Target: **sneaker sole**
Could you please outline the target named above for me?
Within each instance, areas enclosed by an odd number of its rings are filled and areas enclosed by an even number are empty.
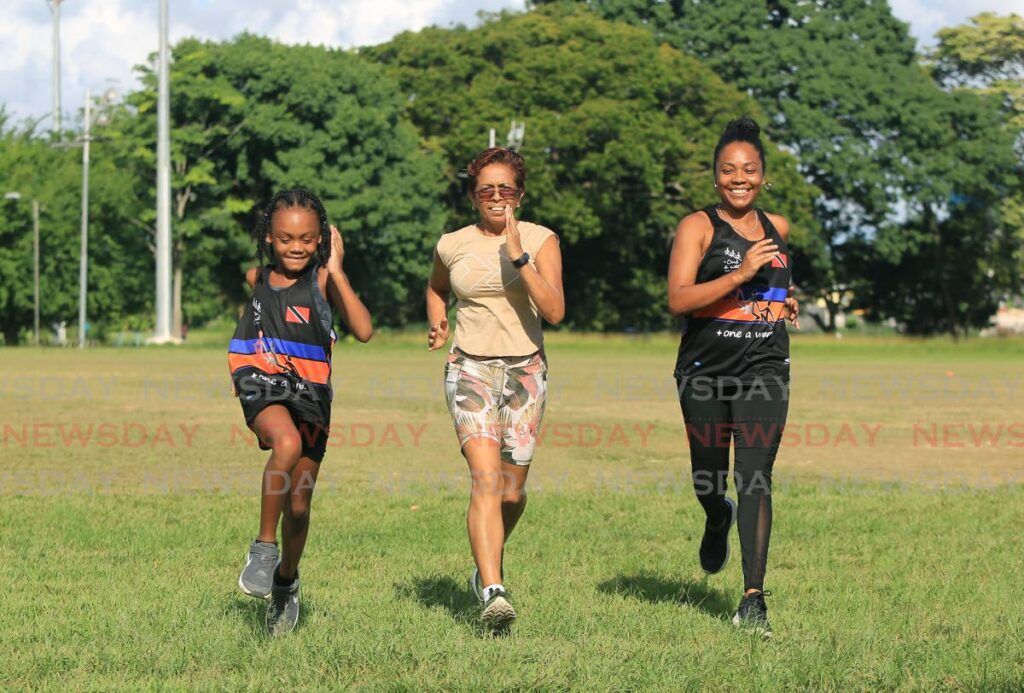
[[[738,509],[735,503],[726,496],[726,500],[731,509],[731,517],[729,527],[727,531],[731,534],[731,530],[736,524],[738,513]],[[702,568],[707,576],[714,575],[723,571],[728,564],[731,556],[731,543],[727,542],[726,555],[724,562],[718,570],[712,572]]]
[[[262,594],[255,592],[249,590],[244,584],[240,575],[238,582],[239,587],[242,592],[246,595],[254,598],[261,599],[265,599],[271,596],[269,592]]]
[[[752,634],[759,635],[765,639],[771,639],[773,636],[773,632],[770,627],[760,626],[749,624],[743,624],[740,619],[737,612],[732,619],[733,625],[738,629],[748,632]]]
[[[510,603],[502,597],[497,597],[494,602],[483,611],[481,618],[485,625],[493,629],[499,629],[512,623],[516,618],[516,614],[514,609]]]

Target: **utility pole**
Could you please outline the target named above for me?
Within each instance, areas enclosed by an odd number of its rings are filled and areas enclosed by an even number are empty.
[[[160,343],[172,341],[171,328],[171,261],[170,172],[169,105],[168,0],[160,0],[158,79],[158,130],[157,195],[156,276],[156,325],[154,341]]]
[[[87,276],[88,270],[88,220],[89,174],[91,130],[91,91],[86,88],[85,99],[83,148],[82,167],[81,224],[80,247],[79,310],[78,344],[79,348],[84,348],[86,343]]]
[[[40,205],[38,199],[32,199],[33,228],[34,283],[34,343],[37,347],[40,342],[40,274],[39,270],[40,254]]]
[[[48,0],[52,18],[52,90],[53,108],[51,124],[53,133],[59,138],[62,129],[61,100],[60,57],[60,5],[66,0]]]

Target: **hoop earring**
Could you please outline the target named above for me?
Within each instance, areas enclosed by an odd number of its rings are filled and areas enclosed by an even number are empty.
[[[773,184],[769,182],[765,182],[763,187],[765,191],[770,193],[773,189]]]

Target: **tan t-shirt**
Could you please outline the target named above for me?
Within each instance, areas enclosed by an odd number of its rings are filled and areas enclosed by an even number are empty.
[[[486,236],[475,224],[443,235],[437,244],[436,252],[449,272],[451,288],[457,299],[454,346],[469,354],[479,356],[525,356],[540,350],[543,345],[541,318],[519,274],[507,254],[505,236]],[[530,264],[535,267],[535,259],[545,241],[555,235],[550,229],[529,222],[519,221],[518,226],[524,251],[530,254]]]

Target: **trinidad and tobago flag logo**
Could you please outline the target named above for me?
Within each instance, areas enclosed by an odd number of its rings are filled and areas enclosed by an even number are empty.
[[[770,268],[788,268],[788,258],[787,254],[783,253],[778,253],[771,259]]]
[[[287,306],[286,311],[286,323],[310,324],[310,310],[308,307],[296,306]]]

